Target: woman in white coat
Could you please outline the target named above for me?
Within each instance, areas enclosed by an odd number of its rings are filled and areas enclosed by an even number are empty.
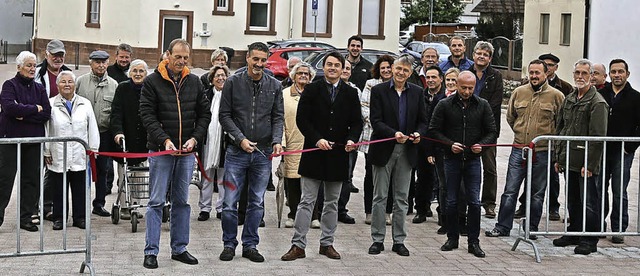
[[[83,229],[85,228],[85,193],[87,160],[85,148],[77,142],[67,142],[66,159],[65,164],[64,147],[63,141],[53,143],[46,143],[44,154],[47,167],[51,171],[54,194],[53,203],[53,230],[61,230],[63,226],[63,204],[67,200],[63,200],[63,188],[70,187],[72,196],[72,210],[73,226]],[[75,75],[70,71],[62,71],[58,76],[56,82],[59,92],[57,96],[50,98],[51,109],[51,118],[46,126],[47,137],[78,137],[88,144],[90,150],[97,151],[100,143],[99,132],[92,106],[88,99],[75,94]],[[63,186],[63,175],[65,171],[67,183]]]

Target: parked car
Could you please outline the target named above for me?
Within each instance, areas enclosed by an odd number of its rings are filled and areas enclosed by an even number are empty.
[[[321,41],[305,40],[294,39],[290,40],[283,40],[271,41],[267,42],[269,48],[278,48],[297,47],[314,48],[331,49],[335,49],[335,47],[328,43]]]
[[[288,75],[287,60],[291,57],[298,57],[302,60],[304,60],[312,53],[317,51],[324,50],[322,48],[312,47],[314,48],[296,47],[292,47],[288,48],[270,48],[270,54],[267,60],[266,68],[271,70],[276,78],[280,80],[285,79]]]
[[[399,34],[400,35],[399,39],[399,43],[403,46],[405,46],[412,41],[413,41],[413,32],[405,31],[400,31]]]
[[[317,74],[313,81],[320,79],[324,77],[323,66],[323,61],[326,55],[330,50],[324,50],[320,51],[317,51],[313,53],[308,57],[304,60],[317,70]],[[362,49],[361,56],[372,63],[376,63],[377,59],[384,55],[389,55],[397,59],[398,54],[389,51],[369,49]],[[348,52],[347,49],[342,48],[340,49],[335,49],[342,55],[346,56]]]
[[[438,51],[439,57],[440,62],[446,61],[451,54],[449,48],[446,44],[437,42],[430,42],[414,41],[405,46],[403,53],[411,54],[419,64],[421,59],[421,54],[424,49],[428,47],[433,47]]]

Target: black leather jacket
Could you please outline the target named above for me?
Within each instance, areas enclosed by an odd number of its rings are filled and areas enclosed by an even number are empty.
[[[430,136],[443,142],[439,144],[444,148],[445,156],[451,158],[461,158],[466,159],[478,157],[482,154],[477,154],[472,152],[470,147],[475,144],[486,144],[495,143],[497,136],[497,132],[490,105],[487,101],[474,95],[470,98],[467,107],[464,106],[459,94],[456,94],[441,100],[436,106],[431,118],[429,130]],[[451,150],[451,145],[455,142],[461,143],[465,146],[464,151],[460,154],[454,154]]]
[[[264,72],[256,88],[252,79],[246,71],[234,74],[227,79],[223,88],[219,114],[220,122],[224,131],[228,133],[228,137],[234,146],[239,146],[241,141],[245,138],[253,142],[257,142],[259,148],[270,151],[273,144],[280,144],[282,139],[284,119],[284,109],[282,91],[282,87],[279,81]]]

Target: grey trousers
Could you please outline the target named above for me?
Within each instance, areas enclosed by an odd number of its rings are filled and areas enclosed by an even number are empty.
[[[320,186],[324,183],[324,205],[321,217],[321,231],[320,246],[328,246],[333,244],[334,236],[337,226],[337,205],[342,185],[342,181],[332,182],[314,179],[302,176],[301,181],[301,188],[302,196],[296,213],[295,226],[295,232],[292,240],[292,244],[303,249],[306,248],[307,241],[306,234],[308,233],[312,217],[312,214]]]
[[[203,177],[201,177],[201,184],[200,195],[198,204],[201,212],[212,212],[212,200],[214,191],[214,183],[207,180]],[[208,170],[207,169],[206,173],[212,181],[217,170],[218,180],[215,185],[218,185],[218,191],[219,193],[215,208],[219,214],[222,210],[222,203],[224,199],[224,187],[222,183],[222,177],[224,174],[224,168],[212,168]]]
[[[407,152],[407,145],[397,144],[394,149],[385,167],[373,165],[374,196],[372,210],[371,235],[373,242],[384,242],[386,232],[385,215],[390,178],[393,174],[393,188],[393,201],[392,234],[394,244],[402,244],[407,235],[405,224],[406,215],[408,208],[407,198],[410,186],[412,168],[408,159]]]
[[[483,174],[481,202],[482,206],[487,209],[495,209],[496,205],[497,189],[497,178],[496,155],[496,147],[487,147],[481,155]]]

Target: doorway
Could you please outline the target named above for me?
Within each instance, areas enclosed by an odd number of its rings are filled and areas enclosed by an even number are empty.
[[[181,11],[174,11],[160,10],[159,34],[158,41],[158,45],[159,55],[167,50],[171,41],[177,38],[181,38],[187,40],[192,45],[193,19],[193,12]]]

